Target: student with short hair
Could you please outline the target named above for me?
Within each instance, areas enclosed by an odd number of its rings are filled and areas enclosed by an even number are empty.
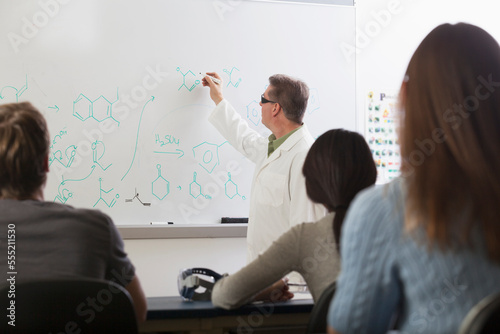
[[[282,301],[294,297],[289,291],[286,282],[279,279],[294,270],[303,276],[315,301],[317,301],[325,289],[335,281],[340,269],[338,246],[344,215],[351,201],[359,191],[375,183],[377,172],[369,147],[363,137],[359,133],[338,129],[328,131],[319,137],[312,146],[307,155],[302,169],[308,197],[315,203],[321,204],[329,211],[328,215],[314,223],[303,223],[295,226],[278,238],[262,255],[236,273],[225,277],[217,281],[212,292],[212,302],[216,306],[228,309],[236,308],[254,300]]]
[[[397,313],[396,328],[403,333],[456,333],[463,319],[475,304],[488,295],[500,291],[500,153],[500,46],[487,32],[476,26],[460,23],[440,25],[430,32],[420,44],[410,60],[400,91],[401,112],[399,137],[402,160],[402,177],[384,186],[365,191],[356,198],[347,215],[341,240],[342,260],[342,271],[337,282],[337,290],[328,314],[329,333],[386,333]]]
[[[112,220],[106,215],[96,210],[78,209],[63,204],[44,201],[43,190],[46,182],[49,164],[49,151],[50,141],[46,121],[40,112],[28,102],[0,105],[0,253],[7,255],[7,232],[12,226],[15,231],[15,267],[17,281],[53,278],[92,278],[109,280],[121,285],[131,294],[138,321],[145,321],[147,309],[145,296],[133,265],[124,250],[123,242]],[[4,274],[11,271],[7,266],[8,261],[0,261],[0,269]]]

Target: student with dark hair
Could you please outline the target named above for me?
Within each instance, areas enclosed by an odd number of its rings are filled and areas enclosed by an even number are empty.
[[[145,321],[147,309],[145,296],[133,265],[124,250],[123,242],[115,226],[109,217],[96,210],[76,209],[66,205],[44,201],[43,192],[48,173],[50,140],[46,122],[41,113],[28,102],[0,105],[0,254],[7,254],[8,230],[15,229],[15,267],[17,281],[53,278],[86,278],[107,279],[123,286],[131,294],[138,320]],[[4,274],[11,271],[6,260],[0,262],[0,269]]]
[[[314,300],[318,299],[326,287],[335,281],[340,269],[340,263],[338,251],[338,242],[344,214],[351,201],[359,191],[374,184],[377,172],[369,147],[362,136],[354,132],[339,129],[326,132],[315,141],[307,155],[303,167],[308,197],[314,202],[322,205],[331,213],[315,223],[302,223],[292,228],[275,241],[269,248],[255,260],[234,274],[223,278],[216,282],[212,294],[212,302],[216,306],[228,309],[235,308],[255,300],[287,300],[294,296],[288,291],[286,281],[275,281],[292,271],[297,271],[304,277]]]
[[[306,188],[308,196],[313,202],[322,204],[330,212],[334,212],[333,227],[335,242],[338,248],[341,231],[341,226],[350,203],[359,191],[375,183],[377,172],[371,153],[363,137],[357,133],[341,129],[329,131],[323,135],[327,137],[316,143],[311,148],[304,163],[303,172],[306,179]]]
[[[472,25],[460,23],[454,25],[444,24],[437,27],[428,34],[415,51],[407,68],[400,92],[401,112],[399,133],[402,161],[402,177],[385,186],[369,190],[359,195],[353,203],[347,216],[341,241],[342,259],[342,271],[337,283],[337,291],[328,313],[329,333],[385,333],[391,326],[394,315],[398,314],[397,329],[405,333],[456,333],[465,316],[475,304],[488,295],[500,291],[500,179],[498,175],[500,168],[500,46],[486,31]]]

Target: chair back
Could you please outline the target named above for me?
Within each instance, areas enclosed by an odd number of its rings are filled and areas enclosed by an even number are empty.
[[[64,333],[97,334],[106,333],[137,334],[138,330],[135,312],[130,295],[124,288],[113,282],[91,279],[82,279],[74,280],[56,279],[58,280],[19,281],[14,284],[8,284],[0,289],[0,309],[5,313],[1,322],[0,333],[50,333],[55,334]]]
[[[500,333],[500,292],[486,297],[473,307],[465,317],[459,329],[459,334],[481,334]]]
[[[321,295],[319,299],[315,304],[311,312],[308,325],[307,327],[306,334],[326,333],[327,329],[327,323],[326,319],[328,311],[330,304],[335,292],[336,288],[336,282],[334,282],[328,286]]]

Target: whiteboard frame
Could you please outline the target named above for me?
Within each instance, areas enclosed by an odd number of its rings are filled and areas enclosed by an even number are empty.
[[[249,1],[272,2],[285,3],[290,3],[299,4],[301,3],[309,5],[313,4],[322,5],[343,6],[355,6],[355,0],[246,0]]]

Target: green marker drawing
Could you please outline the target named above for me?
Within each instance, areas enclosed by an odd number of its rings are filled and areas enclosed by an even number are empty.
[[[82,121],[86,121],[87,119],[92,118],[98,122],[102,122],[107,119],[111,118],[120,125],[120,122],[113,117],[112,110],[113,104],[117,102],[119,99],[118,87],[117,89],[117,96],[115,101],[111,101],[102,95],[100,95],[96,100],[92,100],[82,93],[80,93],[75,101],[73,101],[73,115],[77,118]]]
[[[129,167],[127,171],[123,177],[121,178],[121,182],[127,176],[132,166],[136,156],[138,143],[140,131],[140,128],[144,111],[146,107],[149,103],[150,102],[154,101],[155,97],[153,95],[144,105],[142,109],[140,117],[137,131],[136,140],[133,157]]]
[[[55,201],[57,200],[61,203],[65,204],[72,196],[73,198],[73,194],[69,189],[65,188],[61,190],[61,187],[66,185],[67,182],[79,182],[84,180],[90,177],[94,171],[95,169],[95,165],[93,165],[90,172],[86,177],[79,179],[72,179],[64,180],[64,175],[62,181],[58,187],[58,195],[55,197],[53,202],[57,202]]]
[[[25,80],[25,85],[24,85],[19,89],[16,88],[12,86],[4,86],[0,91],[0,100],[3,100],[5,97],[5,92],[4,94],[5,89],[13,90],[15,93],[16,98],[16,102],[19,102],[19,99],[24,92],[28,89],[28,85],[27,74]]]

